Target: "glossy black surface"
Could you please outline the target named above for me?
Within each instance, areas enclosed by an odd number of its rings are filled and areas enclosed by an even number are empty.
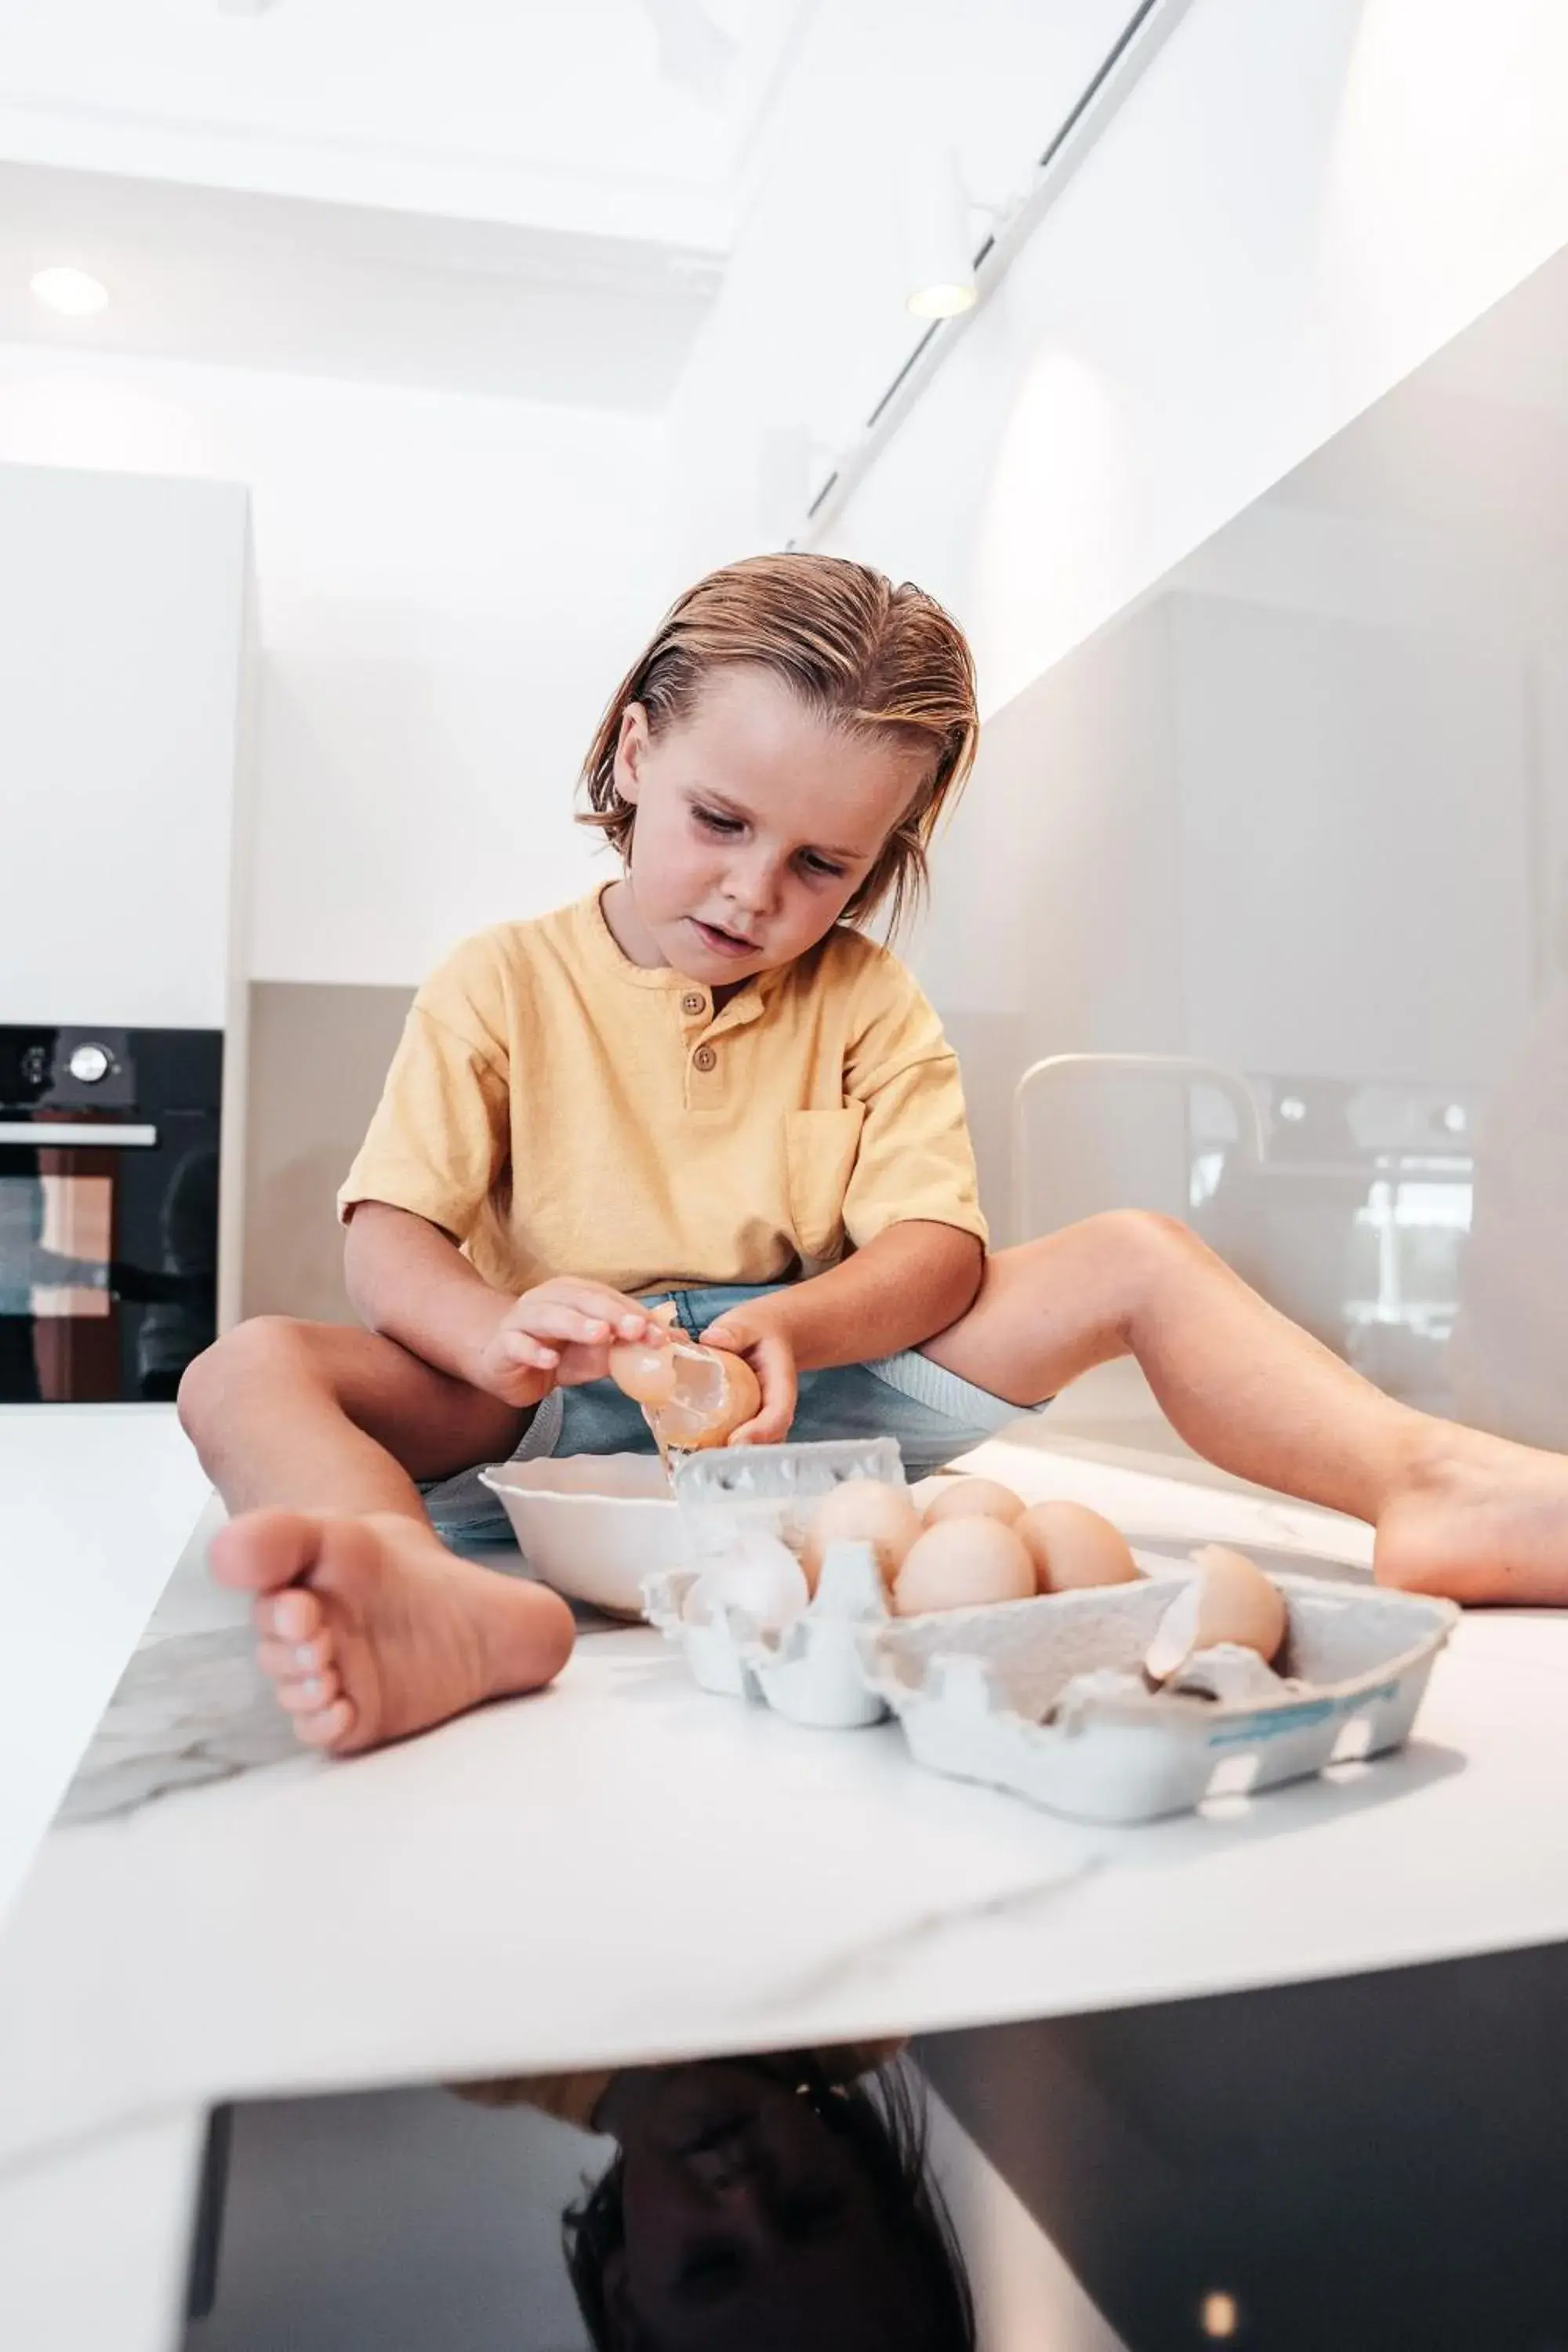
[[[634,2070],[593,2086],[596,2138],[542,2110],[561,2086],[523,2081],[459,2096],[437,2086],[243,2105],[235,2111],[231,2161],[216,2153],[192,2279],[196,2308],[185,2352],[585,2352],[593,2345],[673,2352],[915,2352],[973,2342],[990,2352],[1192,2352],[1213,2342],[1291,2352],[1568,2352],[1568,2264],[1562,2218],[1568,2177],[1568,1948],[1555,1947],[1310,1984],[928,2036],[867,2074],[831,2051]]]
[[[355,2317],[293,2293],[269,2254],[256,2275],[257,2229],[278,2225],[302,2248],[315,2234],[313,2161],[293,2166],[284,2210],[258,2211],[253,2143],[242,2109],[232,2159],[225,2132],[209,2150],[202,2218],[190,2279],[191,2347],[429,2342],[448,2346],[508,2342],[519,2352],[655,2346],[692,2352],[967,2352],[976,2342],[967,2265],[927,2151],[928,2102],[917,2071],[888,2051],[838,2049],[719,2058],[614,2074],[463,2085],[426,2104],[416,2128],[450,2153],[446,2188],[423,2200],[427,2213],[468,2179],[478,2211],[498,2219],[492,2189],[524,2161],[509,2253],[529,2279],[513,2311],[496,2306],[482,2333],[474,2333],[482,2256],[451,2295],[419,2294],[422,2310],[392,2316],[377,2297]],[[332,2100],[313,2110],[328,2126],[374,2105]],[[377,2122],[395,2133],[396,2094]],[[486,2182],[474,2175],[487,2152],[497,2172]],[[443,2264],[432,2243],[426,2286]],[[344,2275],[361,2252],[344,2245]]]
[[[0,1123],[36,1129],[37,1139],[0,1140],[0,1402],[168,1401],[185,1367],[216,1337],[222,1036],[208,1031],[0,1027]],[[46,1171],[55,1181],[108,1180],[113,1199],[109,1259],[70,1260],[44,1246]],[[105,1294],[109,1313],[78,1318],[35,1314],[35,1287],[53,1285]],[[94,1127],[153,1129],[155,1143],[95,1145],[83,1131]],[[70,1066],[86,1049],[88,1071],[102,1066],[100,1076],[78,1075]]]

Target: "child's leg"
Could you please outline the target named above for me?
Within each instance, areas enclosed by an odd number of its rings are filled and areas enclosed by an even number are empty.
[[[344,1752],[407,1735],[490,1697],[535,1687],[561,1670],[574,1638],[570,1610],[543,1587],[471,1566],[448,1552],[430,1527],[415,1485],[511,1452],[522,1422],[519,1412],[426,1365],[394,1342],[363,1331],[268,1318],[237,1328],[192,1366],[181,1387],[180,1416],[235,1517],[214,1539],[210,1562],[219,1581],[254,1592],[259,1660],[307,1743]]]
[[[367,1513],[393,1511],[423,1522],[426,1515],[414,1480],[449,1476],[480,1460],[505,1458],[516,1444],[526,1418],[521,1412],[426,1364],[395,1342],[359,1328],[261,1317],[239,1325],[192,1365],[180,1387],[180,1416],[231,1514],[273,1506]]]
[[[1423,1415],[1389,1399],[1259,1297],[1184,1225],[1147,1213],[1117,1211],[993,1257],[975,1307],[921,1351],[973,1383],[1022,1405],[1042,1402],[1093,1366],[1131,1353],[1176,1431],[1200,1454],[1233,1474],[1374,1523],[1377,1570],[1384,1580],[1471,1601],[1568,1603],[1568,1462]]]

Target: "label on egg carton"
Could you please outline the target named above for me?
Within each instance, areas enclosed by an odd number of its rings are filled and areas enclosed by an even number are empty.
[[[703,1689],[768,1706],[800,1725],[839,1729],[864,1727],[885,1718],[889,1709],[868,1684],[861,1647],[864,1633],[889,1620],[887,1597],[873,1549],[862,1543],[831,1544],[824,1554],[816,1594],[787,1615],[766,1622],[767,1605],[782,1598],[770,1576],[782,1564],[769,1554],[780,1551],[798,1579],[800,1571],[776,1538],[766,1537],[748,1547],[743,1544],[705,1570],[656,1571],[642,1582],[648,1620],[682,1651],[694,1678]]]

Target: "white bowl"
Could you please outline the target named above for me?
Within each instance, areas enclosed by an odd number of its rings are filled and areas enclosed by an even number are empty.
[[[636,1618],[643,1614],[641,1579],[652,1571],[682,1566],[689,1549],[662,1466],[654,1455],[626,1454],[499,1464],[482,1469],[480,1481],[500,1497],[528,1565],[540,1578],[564,1595],[612,1613]]]

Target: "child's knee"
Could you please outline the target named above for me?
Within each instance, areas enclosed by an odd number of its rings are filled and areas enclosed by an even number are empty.
[[[310,1325],[281,1316],[255,1317],[232,1328],[189,1364],[180,1381],[176,1407],[183,1428],[197,1445],[212,1425],[213,1415],[232,1400],[237,1387],[249,1386],[253,1381],[298,1378],[308,1372],[313,1363]]]
[[[1123,1287],[1129,1278],[1157,1274],[1177,1261],[1212,1255],[1190,1227],[1163,1212],[1141,1208],[1119,1208],[1095,1213],[1080,1222],[1041,1238],[1033,1247],[1043,1255],[1058,1259],[1070,1248],[1072,1255],[1115,1275]]]

